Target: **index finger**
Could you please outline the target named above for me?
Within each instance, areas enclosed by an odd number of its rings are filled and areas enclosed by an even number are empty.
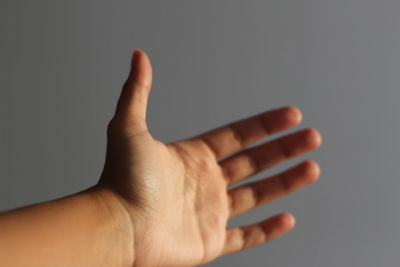
[[[287,106],[258,114],[254,116],[237,121],[217,128],[199,135],[193,138],[204,142],[211,150],[217,159],[218,159],[238,151],[260,139],[279,132],[293,127],[299,124],[302,118],[301,112],[297,107],[291,106]]]

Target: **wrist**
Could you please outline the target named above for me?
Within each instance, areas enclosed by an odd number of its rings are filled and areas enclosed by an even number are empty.
[[[89,189],[87,192],[95,198],[98,204],[104,211],[104,213],[114,234],[114,244],[113,246],[118,248],[116,252],[118,253],[117,258],[119,258],[121,266],[134,266],[134,232],[132,220],[121,198],[111,190],[102,184],[97,184]]]

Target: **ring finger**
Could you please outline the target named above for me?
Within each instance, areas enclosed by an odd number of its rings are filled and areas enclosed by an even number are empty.
[[[317,163],[311,160],[307,160],[283,172],[269,178],[243,185],[228,191],[228,197],[230,205],[230,218],[242,213],[250,210],[272,201],[299,189],[317,180],[320,173],[320,169]]]

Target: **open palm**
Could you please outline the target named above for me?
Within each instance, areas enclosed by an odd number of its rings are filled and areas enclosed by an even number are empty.
[[[321,141],[318,131],[311,129],[302,130],[248,149],[248,146],[256,141],[273,134],[290,128],[300,123],[302,114],[296,107],[285,107],[273,110],[217,128],[182,141],[165,144],[153,138],[146,128],[146,107],[152,81],[152,70],[149,58],[143,51],[137,50],[133,56],[131,73],[124,85],[115,114],[108,126],[107,156],[103,172],[99,184],[108,188],[121,199],[132,220],[134,240],[134,266],[193,266],[203,264],[225,254],[237,252],[260,244],[278,237],[290,230],[294,225],[294,216],[287,213],[279,214],[257,223],[241,227],[227,228],[227,223],[230,218],[280,197],[316,180],[319,174],[319,166],[314,162],[309,160],[272,177],[242,185],[233,189],[227,189],[232,185],[282,161],[318,147]]]

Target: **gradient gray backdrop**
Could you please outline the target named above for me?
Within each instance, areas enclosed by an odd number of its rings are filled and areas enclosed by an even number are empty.
[[[320,181],[285,198],[235,219],[229,224],[236,225],[254,222],[282,211],[293,212],[297,217],[297,227],[280,239],[239,254],[224,257],[206,266],[347,267],[399,266],[400,262],[399,166],[400,106],[400,0],[334,0],[198,1],[34,1],[2,0],[0,5],[0,130],[0,209],[4,210],[64,196],[84,189],[97,182],[104,162],[107,123],[111,117],[122,85],[128,75],[130,58],[134,48],[144,49],[153,61],[154,79],[148,113],[149,127],[155,137],[167,142],[186,137],[230,121],[283,105],[295,105],[303,109],[304,123],[298,128],[317,127],[323,135],[323,144],[319,150],[263,173],[257,179],[276,172],[307,158],[315,158],[322,168]]]

